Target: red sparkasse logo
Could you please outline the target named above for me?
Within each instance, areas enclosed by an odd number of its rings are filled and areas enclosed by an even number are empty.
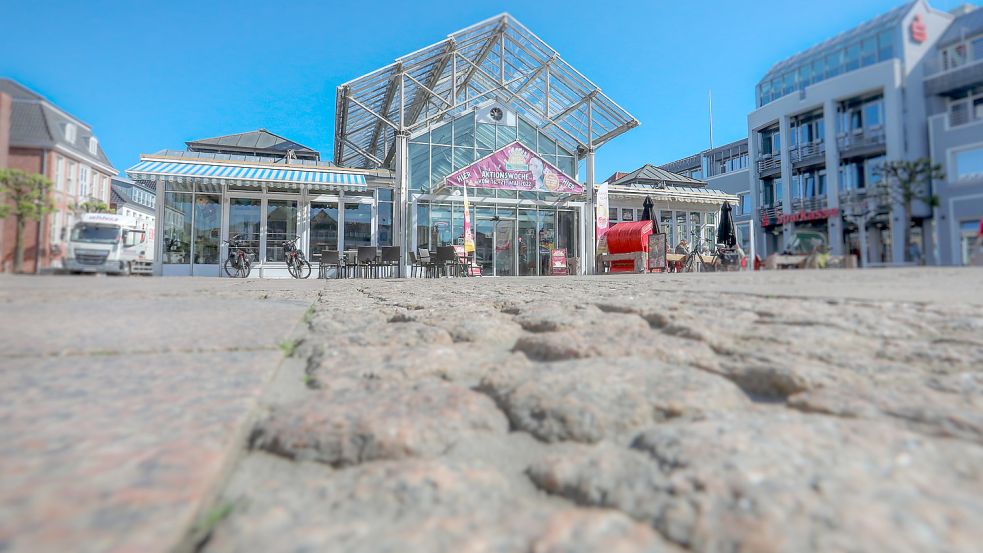
[[[912,41],[919,44],[923,43],[927,38],[927,29],[925,25],[922,21],[920,15],[915,15],[915,16],[910,26],[910,33]]]

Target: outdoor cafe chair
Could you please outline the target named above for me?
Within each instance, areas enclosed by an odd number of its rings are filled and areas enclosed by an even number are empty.
[[[336,250],[323,249],[320,258],[319,274],[318,278],[327,278],[327,270],[333,266],[336,270],[336,274],[335,278],[341,278],[346,268],[342,261],[340,252]]]
[[[353,277],[357,277],[357,251],[345,251],[343,261],[345,269],[345,278]]]
[[[364,274],[364,278],[374,278],[378,276],[377,272],[379,267],[378,260],[379,253],[377,247],[369,246],[368,247],[360,246],[357,251],[357,260],[358,266]]]
[[[388,277],[394,276],[398,277],[401,270],[400,247],[398,246],[386,246],[381,248],[380,267],[389,273]],[[392,275],[392,270],[395,269],[395,275]]]
[[[425,248],[418,248],[417,261],[416,261],[424,277],[429,277],[436,276],[436,267],[434,259],[429,250]]]

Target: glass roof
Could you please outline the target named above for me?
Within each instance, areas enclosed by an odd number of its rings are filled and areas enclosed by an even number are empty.
[[[602,92],[596,85],[567,63],[549,46],[508,14],[502,14],[452,34],[442,41],[397,59],[394,63],[339,86],[337,90],[334,157],[336,165],[369,168],[381,167],[392,168],[395,132],[410,132],[448,120],[491,99],[506,104],[579,157],[639,124],[637,120]]]

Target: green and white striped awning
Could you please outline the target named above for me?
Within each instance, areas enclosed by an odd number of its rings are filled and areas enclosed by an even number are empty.
[[[361,174],[310,168],[302,168],[286,167],[282,168],[227,164],[211,164],[161,160],[144,160],[127,170],[126,174],[133,180],[161,180],[165,182],[209,184],[235,184],[241,186],[261,186],[265,183],[284,188],[308,188],[314,190],[323,190],[365,188],[366,183],[365,176]]]

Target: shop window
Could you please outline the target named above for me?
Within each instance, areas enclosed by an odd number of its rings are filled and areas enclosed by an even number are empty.
[[[451,220],[451,210],[449,205],[431,205],[430,228],[430,237],[429,244],[431,249],[441,246],[452,245]]]
[[[624,208],[621,211],[621,220],[628,222],[634,221],[634,209]]]
[[[166,203],[163,228],[164,238],[162,263],[167,264],[186,264],[190,262],[191,248],[192,202],[192,194],[165,193]]]
[[[379,202],[378,207],[378,246],[393,246],[393,202]]]
[[[253,262],[260,261],[259,254],[261,209],[261,200],[257,199],[234,198],[230,199],[229,217],[229,237],[240,235],[240,245],[247,253]]]
[[[292,200],[268,200],[267,205],[266,261],[277,262],[284,262],[285,258],[283,242],[296,239],[297,233],[297,202]]]
[[[954,156],[955,181],[968,181],[972,180],[983,179],[983,147],[977,147],[956,152]]]
[[[418,204],[417,209],[416,232],[416,242],[418,248],[430,249],[430,207],[426,204]]]
[[[618,220],[618,209],[616,208],[609,208],[609,221],[613,222]]]
[[[356,201],[344,201],[344,246],[346,250],[354,249],[372,245],[372,204],[368,202]]]
[[[216,195],[197,194],[195,198],[194,221],[194,262],[198,264],[219,264],[219,255],[221,224],[221,197]]]

